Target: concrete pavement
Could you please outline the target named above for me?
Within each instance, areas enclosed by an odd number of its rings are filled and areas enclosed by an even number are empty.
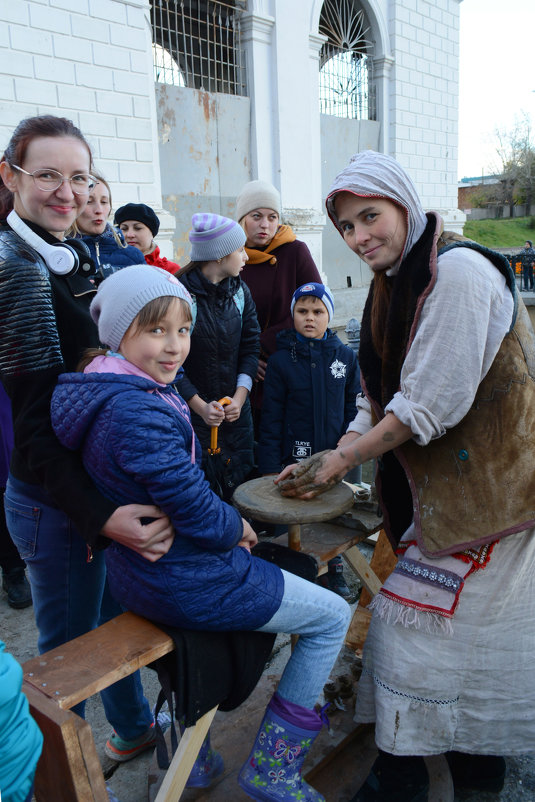
[[[97,750],[109,785],[121,802],[148,802],[148,779],[151,769],[152,753],[146,753],[129,763],[115,764],[104,755],[104,745],[111,729],[105,718],[99,696],[89,699],[87,705],[87,718],[92,727]],[[323,782],[318,778],[318,786],[326,796],[327,802],[347,802],[355,792],[374,757],[373,736],[369,733],[356,742],[346,756],[342,754],[338,759],[340,766],[338,773],[330,783],[328,774],[323,774]],[[24,610],[13,610],[7,605],[6,596],[2,593],[0,597],[0,638],[6,643],[6,647],[21,663],[37,654],[37,632],[31,607]],[[535,754],[507,759],[508,769],[505,787],[501,794],[479,794],[471,797],[472,802],[535,802]],[[437,757],[427,767],[432,773],[433,793],[428,802],[451,802],[452,797],[447,793],[448,784],[444,777],[444,766]],[[288,638],[278,637],[273,657],[266,669],[265,675],[280,674],[289,654]],[[155,672],[147,668],[142,670],[143,684],[151,706],[155,703],[160,688]],[[223,800],[218,789],[205,792],[187,792],[187,800]],[[335,668],[334,674],[347,673],[350,656],[345,649]],[[226,727],[225,718],[230,725],[229,714],[218,714],[220,723],[213,726]],[[357,582],[350,570],[346,568],[346,580],[355,587]],[[342,769],[349,764],[354,767],[342,783]],[[526,752],[534,746],[526,743]],[[228,802],[234,802],[234,798],[228,797]],[[509,681],[505,675],[504,682]]]

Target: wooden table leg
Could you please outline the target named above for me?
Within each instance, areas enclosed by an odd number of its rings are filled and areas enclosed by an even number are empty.
[[[174,802],[179,799],[185,787],[191,771],[217,710],[217,705],[197,720],[195,725],[186,729],[183,734],[158,792],[155,802]]]
[[[297,551],[301,551],[301,524],[288,524],[288,545],[290,549]],[[291,650],[293,651],[299,637],[297,634],[291,634]]]
[[[288,524],[288,544],[290,549],[297,551],[301,551],[301,524]]]

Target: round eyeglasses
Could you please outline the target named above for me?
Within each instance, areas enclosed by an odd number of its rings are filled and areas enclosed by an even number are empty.
[[[31,173],[16,165],[11,165],[11,167],[29,176],[31,176],[37,188],[43,191],[56,191],[65,181],[69,182],[73,193],[77,195],[87,195],[98,181],[92,175],[84,173],[77,174],[69,178],[64,177],[60,172],[50,169],[37,169]]]

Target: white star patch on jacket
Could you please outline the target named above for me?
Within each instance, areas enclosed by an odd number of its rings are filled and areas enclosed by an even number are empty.
[[[346,376],[346,372],[347,366],[336,358],[330,366],[331,372],[334,378],[343,378]]]

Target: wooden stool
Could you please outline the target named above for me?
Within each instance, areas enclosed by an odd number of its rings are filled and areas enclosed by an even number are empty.
[[[174,649],[172,638],[147,620],[128,611],[99,627],[59,647],[26,662],[23,666],[24,675],[23,690],[29,701],[30,709],[44,736],[43,752],[38,763],[35,780],[35,797],[38,802],[107,802],[109,798],[89,724],[70,710],[73,706]],[[213,708],[184,732],[155,802],[175,802],[179,799],[217,708]]]

